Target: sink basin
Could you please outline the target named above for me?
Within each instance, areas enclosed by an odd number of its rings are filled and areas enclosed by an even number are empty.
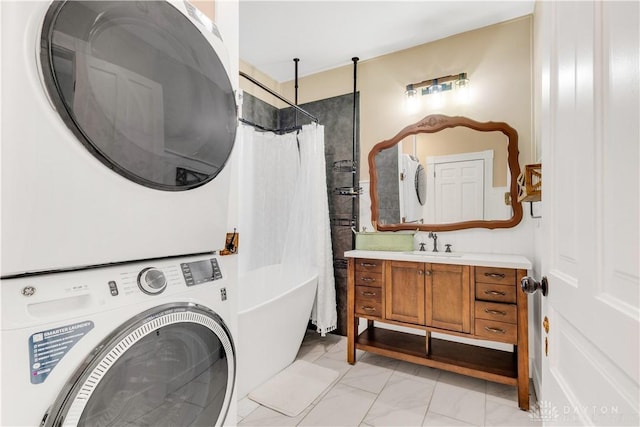
[[[407,252],[407,254],[420,255],[420,256],[429,257],[434,257],[451,258],[460,257],[464,254],[460,253],[452,252],[441,252],[421,251],[414,251],[410,252]]]

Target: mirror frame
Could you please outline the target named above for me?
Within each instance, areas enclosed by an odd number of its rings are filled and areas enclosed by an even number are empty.
[[[520,174],[520,168],[518,160],[518,134],[516,130],[504,122],[478,122],[463,116],[450,116],[436,114],[426,116],[421,120],[404,128],[392,138],[378,143],[370,151],[368,157],[370,180],[371,215],[372,224],[376,230],[383,231],[413,230],[426,231],[448,231],[475,228],[483,228],[492,229],[513,227],[520,223],[523,215],[522,206],[518,199],[518,189],[517,178]],[[375,164],[375,157],[380,151],[394,146],[407,137],[415,134],[428,133],[434,133],[449,128],[454,128],[460,126],[483,132],[501,131],[508,139],[507,149],[508,153],[508,164],[511,176],[510,194],[513,216],[506,220],[478,220],[441,224],[421,224],[411,223],[389,224],[378,224],[379,214],[379,202],[377,194],[377,185],[378,179]]]

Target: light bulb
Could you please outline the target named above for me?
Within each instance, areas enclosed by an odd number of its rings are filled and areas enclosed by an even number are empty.
[[[405,102],[405,107],[407,112],[411,114],[417,112],[419,105],[419,101],[417,91],[411,88],[405,92],[406,97]]]
[[[460,75],[460,78],[455,82],[456,90],[456,99],[459,104],[468,104],[470,96],[469,97],[470,87],[469,89],[470,84],[468,79],[466,77],[466,73],[464,73]]]
[[[439,84],[435,84],[430,87],[429,91],[430,97],[429,96],[431,106],[434,108],[438,108],[442,107],[443,103],[443,99],[441,87]]]

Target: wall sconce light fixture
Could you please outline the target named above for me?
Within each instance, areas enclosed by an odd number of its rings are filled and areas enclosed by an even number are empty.
[[[433,107],[438,108],[442,106],[443,102],[443,92],[454,90],[459,103],[467,103],[469,99],[469,89],[470,83],[466,72],[453,75],[445,76],[427,80],[417,83],[413,83],[406,86],[407,108],[409,112],[413,112],[417,111],[419,102],[418,97],[418,89],[421,95],[431,95],[430,99],[430,103]]]
[[[412,84],[408,84],[405,93],[406,97],[406,108],[409,113],[413,113],[417,112],[419,104],[418,91],[414,89]]]

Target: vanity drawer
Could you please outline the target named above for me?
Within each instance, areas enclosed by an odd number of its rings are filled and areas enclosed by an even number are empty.
[[[369,259],[355,259],[355,272],[364,272],[377,273],[382,274],[382,270],[383,260]]]
[[[477,300],[491,301],[509,303],[516,303],[516,285],[511,285],[507,286],[488,283],[476,283],[475,292],[476,301]]]
[[[514,324],[495,321],[482,319],[475,319],[475,335],[478,337],[485,338],[490,340],[503,342],[513,344],[517,344],[517,326]]]
[[[355,300],[357,305],[360,302],[366,301],[370,301],[374,302],[381,303],[382,299],[382,293],[381,288],[376,287],[362,286],[356,286],[355,295]]]
[[[517,323],[517,306],[513,304],[495,303],[491,302],[477,301],[475,303],[475,318],[515,324]]]
[[[356,314],[376,317],[381,318],[383,313],[381,301],[360,300],[356,297],[355,312]]]
[[[365,286],[381,288],[383,281],[383,277],[381,273],[375,273],[363,271],[356,271],[355,276],[355,286]]]
[[[475,267],[475,281],[478,282],[499,284],[510,285],[514,285],[516,278],[516,271],[513,269],[502,268],[486,267]]]

